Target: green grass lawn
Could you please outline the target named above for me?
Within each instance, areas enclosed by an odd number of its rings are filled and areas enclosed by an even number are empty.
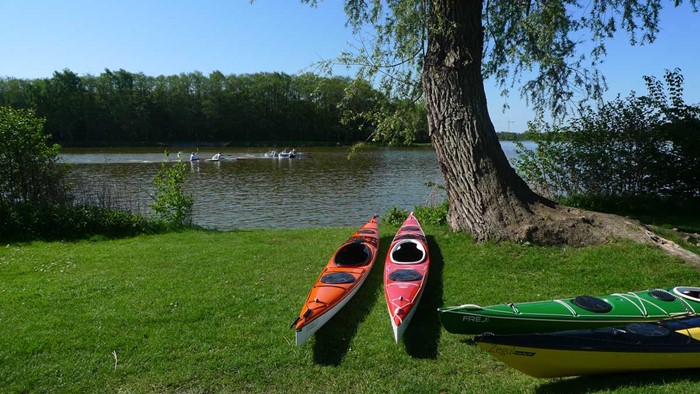
[[[488,304],[607,293],[677,285],[700,285],[700,271],[653,248],[629,243],[613,243],[593,248],[547,248],[509,244],[475,244],[468,236],[452,233],[441,227],[425,227],[433,260],[427,290],[402,343],[395,345],[381,286],[383,262],[395,228],[381,226],[380,256],[371,274],[354,299],[300,349],[294,345],[294,331],[288,327],[299,312],[310,287],[334,250],[356,229],[350,228],[216,232],[192,231],[114,240],[13,244],[0,246],[0,392],[420,392],[439,393],[602,392],[667,393],[696,392],[700,387],[698,371],[669,372],[543,380],[528,377],[491,358],[463,336],[449,334],[440,328],[436,307],[466,303]]]

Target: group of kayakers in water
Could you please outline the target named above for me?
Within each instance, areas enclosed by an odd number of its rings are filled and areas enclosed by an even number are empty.
[[[291,150],[284,149],[281,153],[274,149],[269,151],[264,154],[265,157],[278,158],[294,158],[308,155],[306,154],[297,152],[296,148],[292,148]],[[219,151],[209,159],[204,159],[204,161],[212,161],[217,162],[225,159]],[[199,158],[198,151],[194,151],[190,154],[189,161],[192,162],[198,162],[203,160]],[[182,152],[178,152],[178,160],[182,160]]]
[[[278,152],[274,149],[265,153],[265,157],[278,158],[294,158],[298,156],[299,155],[294,147],[290,151],[284,150],[282,152]]]
[[[195,151],[190,154],[190,161],[194,162],[199,161],[199,153]],[[212,155],[211,159],[206,159],[206,161],[217,161],[221,160],[221,154],[222,153],[218,152],[213,156]],[[177,152],[177,159],[182,162],[182,152]]]
[[[200,159],[197,152],[196,151],[191,153],[189,161],[193,162],[197,162],[201,160]],[[218,152],[214,155],[213,155],[211,159],[206,159],[209,161],[220,161],[222,156],[220,152]],[[179,152],[178,154],[178,158],[182,157],[181,156]]]

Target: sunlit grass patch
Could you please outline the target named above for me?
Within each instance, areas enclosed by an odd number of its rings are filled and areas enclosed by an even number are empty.
[[[78,391],[83,392],[125,391],[130,392],[441,392],[533,392],[586,387],[595,390],[629,392],[690,391],[698,384],[696,374],[663,373],[593,379],[536,380],[504,366],[470,343],[469,337],[450,334],[440,328],[436,307],[466,303],[487,304],[616,292],[666,286],[700,284],[700,272],[654,248],[625,242],[586,248],[549,248],[509,244],[475,244],[468,236],[425,225],[433,265],[423,300],[401,343],[395,345],[382,287],[382,271],[385,254],[396,227],[383,225],[381,231],[380,256],[371,274],[353,300],[303,346],[297,349],[289,323],[298,315],[307,293],[331,254],[355,229],[253,230],[225,232],[188,231],[115,240],[13,244],[0,248],[0,390],[14,392]]]

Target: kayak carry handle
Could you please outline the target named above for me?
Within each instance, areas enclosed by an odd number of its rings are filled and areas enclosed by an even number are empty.
[[[520,314],[520,312],[516,305],[512,302],[507,304],[513,311],[514,313],[519,314]]]
[[[306,319],[309,315],[313,313],[314,312],[310,309],[307,309],[305,313],[301,316],[297,317],[290,325],[290,328],[292,328],[302,319]]]

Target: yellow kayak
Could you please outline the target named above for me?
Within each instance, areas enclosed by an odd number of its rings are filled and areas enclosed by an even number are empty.
[[[484,334],[473,338],[479,347],[506,364],[530,376],[542,378],[658,370],[700,368],[700,317],[689,317],[652,323],[635,323],[624,326],[589,330],[562,331],[550,333],[511,335]]]

